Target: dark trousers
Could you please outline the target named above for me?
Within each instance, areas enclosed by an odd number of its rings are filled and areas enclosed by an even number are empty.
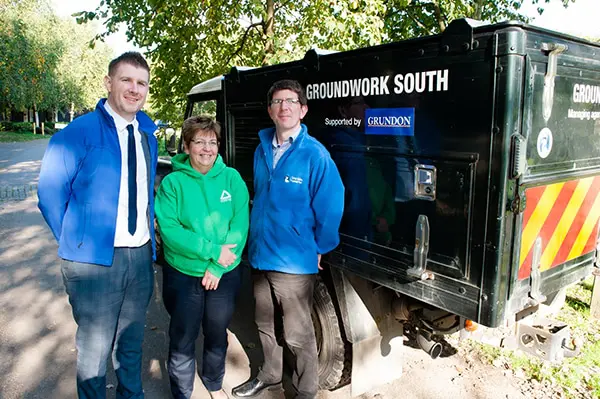
[[[297,391],[297,398],[315,398],[318,390],[318,359],[315,335],[311,317],[311,313],[316,275],[312,274],[303,275],[274,272],[254,271],[253,277],[256,306],[255,319],[258,329],[265,361],[257,378],[266,383],[275,383],[281,381],[283,369],[283,348],[278,342],[276,326],[281,324],[277,318],[283,317],[283,331],[286,344],[294,355],[296,359],[293,381],[294,387]]]
[[[152,252],[151,243],[138,248],[116,248],[111,267],[62,260],[63,279],[77,326],[76,340],[77,354],[77,389],[79,398],[106,398],[106,369],[108,358],[112,350],[113,363],[118,381],[116,396],[119,399],[144,397],[141,379],[142,346],[146,311],[153,289],[154,274],[152,264]]]
[[[217,290],[205,290],[201,282],[203,277],[194,277],[184,274],[169,266],[164,266],[163,271],[163,301],[171,318],[169,329],[169,349],[168,370],[173,398],[178,399],[190,398],[193,390],[195,370],[195,342],[202,328],[204,339],[202,371],[201,379],[208,391],[217,391],[221,389],[225,370],[225,361],[228,344],[227,329],[232,317],[241,282],[241,268],[237,267],[221,277]]]

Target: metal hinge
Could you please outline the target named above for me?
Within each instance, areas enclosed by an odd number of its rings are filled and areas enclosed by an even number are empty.
[[[520,134],[513,134],[511,138],[512,156],[512,161],[511,178],[515,179],[523,175],[525,171],[527,166],[526,151],[526,138]]]

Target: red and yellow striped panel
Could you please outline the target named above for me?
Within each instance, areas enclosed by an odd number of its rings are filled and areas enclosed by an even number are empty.
[[[542,241],[542,253],[540,269],[543,271],[593,251],[596,246],[596,240],[598,236],[598,222],[600,218],[600,176],[581,179],[526,189],[526,206],[523,219],[518,279],[528,278],[531,272],[534,243],[539,236]]]

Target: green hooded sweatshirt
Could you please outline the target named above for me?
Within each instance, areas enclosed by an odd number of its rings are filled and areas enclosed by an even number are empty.
[[[241,261],[241,255],[247,239],[249,224],[249,193],[246,185],[237,171],[225,165],[219,154],[213,166],[205,176],[191,167],[188,154],[180,154],[172,158],[173,171],[163,179],[155,199],[155,210],[164,250],[165,260],[173,267],[185,274],[197,277],[203,277],[206,270],[219,278],[225,273],[235,268]],[[217,263],[223,244],[237,244],[232,250],[237,256],[237,260],[230,266],[226,268]]]

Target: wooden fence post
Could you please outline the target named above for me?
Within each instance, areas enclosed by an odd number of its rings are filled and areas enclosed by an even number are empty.
[[[590,307],[590,314],[592,318],[596,319],[600,319],[600,269],[594,267],[593,272],[594,277],[593,282],[592,297]]]

